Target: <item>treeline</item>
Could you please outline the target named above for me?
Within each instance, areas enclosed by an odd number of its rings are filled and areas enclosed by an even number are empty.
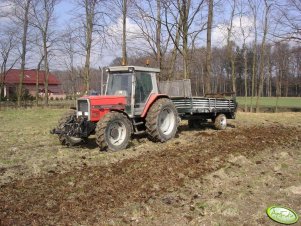
[[[253,95],[257,97],[259,85],[259,67],[258,63],[261,57],[259,53],[254,53],[252,45],[247,46],[243,49],[233,43],[235,50],[233,58],[235,63],[232,65],[227,55],[227,47],[218,48],[216,47],[212,49],[212,76],[210,80],[210,84],[213,93],[228,93],[233,92],[231,72],[233,67],[235,73],[234,77],[236,85],[236,92],[237,96],[252,96],[252,86],[254,86]],[[278,43],[275,45],[267,44],[267,50],[264,56],[264,66],[263,91],[262,96],[270,97],[272,96],[287,97],[292,96],[301,97],[301,47],[297,46],[291,46],[286,43]],[[192,85],[192,89],[193,95],[205,95],[205,84],[204,80],[206,63],[206,48],[197,48],[189,56],[189,72]],[[162,62],[160,80],[168,80],[183,79],[183,60],[179,55],[176,60],[176,64],[172,65],[169,64],[170,52]],[[156,67],[155,59],[149,54],[144,56],[133,56],[128,58],[129,65],[134,65],[145,66],[147,61],[151,59],[150,64],[151,67]],[[112,63],[112,65],[121,65],[122,59],[117,57]],[[255,79],[252,81],[253,68],[255,68]],[[246,52],[246,59],[244,59],[244,52]],[[169,74],[172,69],[173,73]]]
[[[18,104],[20,104],[24,91],[22,85],[25,67],[46,70],[44,105],[48,105],[48,93],[47,74],[49,70],[55,71],[60,76],[65,92],[73,96],[89,92],[93,90],[100,91],[106,76],[101,71],[106,64],[116,65],[145,65],[146,59],[150,62],[149,66],[161,68],[160,80],[191,79],[193,95],[203,95],[207,93],[220,93],[233,92],[240,96],[252,97],[258,111],[260,96],[300,96],[301,70],[300,56],[301,28],[301,2],[294,0],[179,0],[96,0],[82,1],[48,0],[5,0],[0,3],[0,29],[1,96],[4,85],[5,76],[10,68],[21,68],[22,72],[18,88]],[[57,17],[58,8],[70,7],[68,19]],[[115,58],[111,63],[102,63],[102,59],[107,62],[108,56]]]

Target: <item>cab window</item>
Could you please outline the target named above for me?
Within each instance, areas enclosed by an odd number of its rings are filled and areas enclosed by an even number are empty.
[[[146,72],[137,72],[136,74],[136,78],[135,97],[135,103],[145,103],[150,94],[153,89],[152,83],[151,74]]]

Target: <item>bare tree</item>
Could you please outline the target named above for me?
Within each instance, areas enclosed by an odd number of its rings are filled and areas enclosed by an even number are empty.
[[[157,53],[157,67],[160,68],[161,68],[161,0],[158,0],[156,1],[157,5],[157,19],[156,17],[157,23],[156,41]]]
[[[122,18],[123,24],[122,41],[122,65],[126,65],[128,64],[127,62],[127,58],[126,41],[126,27],[127,11],[127,0],[122,0]]]
[[[257,13],[258,7],[257,0],[247,0],[249,1],[249,5],[252,11],[253,17],[254,36],[253,53],[252,66],[252,70],[251,89],[251,101],[250,112],[254,111],[253,110],[253,101],[255,89],[255,80],[257,73]]]
[[[170,65],[168,73],[168,79],[169,79],[173,76],[174,72],[174,67],[177,55],[177,50],[179,45],[180,39],[180,31],[181,23],[181,18],[179,17],[177,21],[178,26],[176,30],[176,32],[174,40],[174,46],[172,50],[171,55]],[[165,19],[167,23],[167,16],[166,17]],[[165,12],[165,15],[168,15],[166,14]]]
[[[250,35],[251,30],[243,25],[242,20],[245,15],[244,8],[244,1],[242,0],[240,6],[240,14],[239,12],[240,20],[240,28],[243,39],[242,49],[243,51],[243,57],[244,73],[243,71],[244,77],[244,88],[245,94],[244,92],[245,100],[244,108],[245,112],[247,111],[247,105],[248,87],[248,65],[247,50],[246,41],[247,39]]]
[[[196,2],[189,0],[182,0],[177,2],[173,1],[167,1],[164,6],[165,10],[165,25],[170,38],[183,58],[183,78],[190,78],[190,72],[189,67],[191,54],[188,53],[192,50],[189,47],[189,37],[191,40],[191,47],[193,47],[194,41],[195,39],[201,31],[205,30],[206,23],[194,30],[192,26],[201,10],[202,6],[203,6],[205,1],[203,0]],[[168,15],[174,19],[175,24],[168,21]],[[180,41],[177,43],[177,32],[179,35]],[[175,35],[172,33],[176,32]]]
[[[208,12],[207,31],[207,41],[206,58],[205,77],[205,93],[211,93],[211,82],[210,82],[212,75],[212,62],[211,43],[212,28],[213,14],[213,0],[209,0]]]
[[[27,44],[27,38],[29,22],[29,13],[31,4],[31,0],[23,0],[25,1],[19,0],[13,0],[13,4],[14,3],[16,7],[15,12],[15,16],[19,22],[23,25],[22,36],[22,40],[21,61],[21,73],[19,79],[19,83],[17,95],[17,104],[19,108],[21,105],[21,101],[23,93],[23,83],[25,66],[26,62]]]
[[[75,62],[76,58],[80,55],[80,50],[77,45],[78,45],[79,41],[77,36],[74,30],[75,29],[70,26],[66,28],[66,29],[62,35],[61,40],[60,52],[62,53],[62,60],[63,64],[67,71],[67,76],[68,82],[64,82],[67,86],[68,93],[72,94],[73,99],[75,99],[77,91],[78,75],[78,71],[76,67]]]
[[[33,8],[33,14],[34,19],[33,26],[37,28],[41,34],[43,50],[44,65],[45,71],[44,90],[45,88],[44,106],[48,106],[49,93],[48,92],[49,65],[49,57],[50,45],[52,41],[50,37],[51,37],[51,23],[54,18],[54,14],[55,6],[58,2],[58,0],[44,0],[40,1],[37,1],[34,7]]]
[[[44,55],[42,55],[40,61],[38,63],[36,70],[36,91],[35,96],[36,102],[36,106],[38,106],[39,100],[39,91],[40,93],[39,85],[40,83],[39,74],[42,62],[44,61]]]
[[[0,36],[0,63],[1,67],[0,72],[0,101],[3,96],[4,98],[4,87],[6,76],[9,70],[14,67],[14,66],[17,62],[19,60],[19,56],[16,56],[13,52],[17,46],[18,43],[16,38],[17,36],[17,31],[18,30],[9,28],[11,29],[5,29],[5,31]]]
[[[235,13],[236,5],[236,0],[233,0],[229,2],[233,2],[233,5],[231,5],[232,9],[231,11],[230,22],[228,29],[227,42],[227,47],[228,57],[230,61],[231,65],[231,72],[232,88],[232,92],[236,93],[236,82],[235,63],[235,54],[233,54],[233,48],[235,48],[235,43],[232,41],[231,41],[233,25],[233,21]]]
[[[289,56],[290,52],[289,50],[289,46],[287,43],[277,42],[275,46],[273,56],[275,62],[276,78],[276,96],[277,98],[276,103],[275,110],[277,113],[278,107],[278,100],[281,96],[285,95],[284,89],[285,85],[284,83],[286,83],[285,80],[286,80],[289,73]]]
[[[130,16],[131,19],[139,29],[139,31],[132,35],[134,40],[138,39],[145,43],[145,48],[141,48],[135,44],[132,48],[145,53],[151,56],[155,63],[153,65],[158,67],[162,69],[161,67],[165,52],[166,52],[169,44],[169,38],[163,37],[162,34],[161,3],[162,5],[161,0],[146,0],[145,2],[137,1],[133,1],[132,12]]]
[[[301,1],[299,0],[290,0],[282,1],[278,0],[277,2],[276,0],[276,6],[277,10],[275,15],[275,19],[279,26],[278,26],[276,30],[273,34],[276,38],[280,38],[283,40],[293,40],[301,43]]]
[[[261,96],[263,92],[264,74],[264,60],[265,52],[266,38],[268,30],[268,25],[269,13],[271,6],[271,4],[268,4],[267,0],[264,0],[265,8],[264,23],[263,32],[263,36],[261,44],[260,56],[260,60],[259,75],[260,75],[259,82],[259,88],[256,103],[256,112],[259,112],[259,107],[260,109],[259,102],[260,96]]]
[[[85,87],[83,92],[88,93],[90,89],[90,66],[91,50],[93,39],[94,26],[96,22],[95,20],[96,8],[100,1],[101,0],[85,0],[83,4],[84,4],[85,12],[85,24],[84,29],[85,27],[85,55],[84,76],[84,85]]]

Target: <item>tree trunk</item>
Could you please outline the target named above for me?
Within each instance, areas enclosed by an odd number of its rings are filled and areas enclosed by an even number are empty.
[[[282,73],[279,69],[278,76],[278,78],[276,78],[276,100],[275,111],[277,114],[278,110],[278,104],[279,98],[281,95],[281,81]]]
[[[188,79],[190,77],[189,72],[189,57],[188,38],[188,28],[189,30],[188,24],[188,20],[190,5],[190,0],[186,1],[183,1],[182,6],[181,14],[182,20],[181,18],[182,24],[182,28],[183,38],[182,36],[183,42],[183,61],[184,67],[183,69],[184,79]]]
[[[21,73],[19,76],[19,82],[17,94],[17,106],[20,107],[23,93],[23,87],[24,73],[26,61],[26,56],[27,48],[26,50],[27,40],[27,33],[28,29],[29,19],[28,17],[30,4],[31,0],[27,0],[25,4],[24,14],[23,29],[22,44],[21,63]]]
[[[233,27],[233,21],[236,5],[236,0],[234,0],[233,3],[233,7],[231,13],[230,23],[230,27],[228,28],[227,45],[228,56],[230,60],[231,64],[231,74],[232,88],[232,92],[236,93],[236,82],[235,65],[235,60],[233,54],[233,49],[232,45],[234,45],[233,41],[231,44],[232,29]]]
[[[254,35],[253,53],[252,67],[252,71],[251,86],[251,101],[250,112],[253,112],[253,101],[255,90],[255,80],[257,72],[257,8],[256,4],[253,5],[249,2],[251,8],[252,8],[253,13],[253,17]]]
[[[180,28],[182,25],[181,17],[179,17],[178,24],[177,22],[178,26],[176,34],[174,46],[172,52],[171,57],[168,74],[168,80],[170,80],[173,76],[174,78],[174,67],[177,56],[177,48],[178,50],[177,46],[179,45],[180,37]]]
[[[0,86],[0,100],[1,102],[4,97],[4,82],[2,76],[2,74],[0,74],[1,81]]]
[[[156,58],[157,62],[157,67],[161,69],[161,0],[157,0],[157,23],[156,40],[156,44],[157,54]]]
[[[127,0],[123,0],[123,11],[122,9],[123,17],[123,28],[122,45],[122,65],[126,65],[128,64],[127,59],[126,42],[126,25],[127,9]]]
[[[92,41],[93,25],[95,13],[95,7],[96,1],[93,1],[85,0],[86,16],[86,46],[85,44],[86,55],[84,71],[84,82],[85,88],[84,93],[88,93],[90,89],[90,63],[91,51]]]
[[[35,96],[36,100],[36,106],[38,106],[39,92],[39,73],[42,61],[44,60],[44,56],[43,55],[37,66],[36,75],[36,92]]]
[[[209,0],[208,12],[207,29],[207,38],[206,57],[205,76],[205,93],[211,93],[211,81],[210,83],[212,72],[212,62],[211,43],[212,28],[213,12],[213,0]]]
[[[43,43],[44,49],[44,58],[45,72],[44,89],[45,93],[44,100],[44,105],[47,106],[48,106],[48,101],[49,97],[48,90],[48,84],[49,70],[48,57],[47,40],[47,30],[46,33],[44,35],[44,39]]]
[[[259,82],[259,86],[257,98],[256,103],[256,112],[258,112],[260,111],[259,100],[263,92],[264,74],[264,65],[265,47],[266,37],[268,29],[268,18],[269,10],[270,6],[267,4],[267,0],[265,0],[265,14],[264,31],[261,45],[260,56],[260,61],[259,76],[260,74]]]
[[[248,88],[248,81],[247,83],[248,75],[248,69],[247,54],[247,48],[245,44],[244,45],[243,55],[244,61],[244,80],[245,96],[245,104],[244,108],[246,113],[248,109],[247,108],[247,104]]]

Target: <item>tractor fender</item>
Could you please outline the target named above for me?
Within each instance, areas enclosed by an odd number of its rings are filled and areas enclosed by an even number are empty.
[[[131,121],[131,118],[130,117],[125,111],[116,109],[113,109],[107,112],[116,112],[120,113],[124,115]]]
[[[130,122],[132,122],[132,120],[128,114],[124,111],[122,110],[114,109],[109,111],[106,113],[111,112],[117,112],[123,114],[129,121]],[[134,128],[133,129],[133,124],[131,123],[131,129],[130,133],[133,134]]]
[[[156,100],[162,98],[168,98],[169,100],[169,96],[165,94],[156,94],[152,93],[149,97],[142,112],[141,117],[145,117],[149,109]]]

